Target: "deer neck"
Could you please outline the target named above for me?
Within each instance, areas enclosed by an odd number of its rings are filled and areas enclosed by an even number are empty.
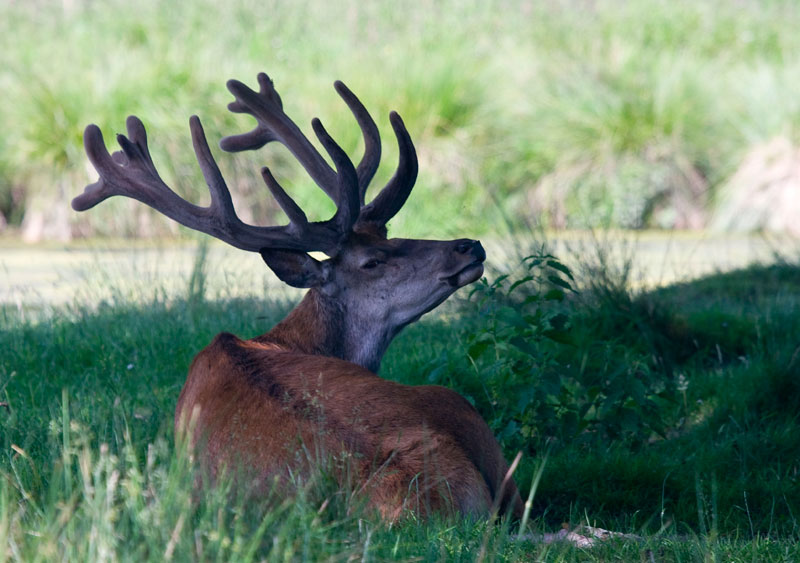
[[[338,301],[325,295],[313,287],[292,311],[270,331],[255,340],[274,343],[290,350],[306,354],[334,357],[355,363],[377,374],[383,356],[396,332],[379,319],[371,319],[349,310]]]

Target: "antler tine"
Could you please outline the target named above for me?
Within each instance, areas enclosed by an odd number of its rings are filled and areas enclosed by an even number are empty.
[[[294,228],[301,232],[308,224],[308,220],[304,212],[280,185],[266,166],[261,169],[262,178],[273,196],[281,208],[286,214]]]
[[[84,129],[84,148],[91,163],[100,174],[100,178],[97,182],[87,185],[83,193],[72,200],[71,205],[75,211],[83,211],[88,210],[109,197],[115,195],[111,187],[103,178],[103,171],[109,164],[114,165],[114,159],[107,151],[99,126],[91,124]]]
[[[170,212],[164,211],[170,218],[177,219],[175,210],[187,203],[166,186],[159,176],[151,159],[147,145],[146,133],[142,123],[136,116],[129,116],[126,122],[128,136],[116,135],[122,151],[110,155],[106,148],[102,133],[96,125],[92,124],[86,127],[84,135],[84,146],[88,157],[100,176],[98,181],[86,187],[84,193],[72,200],[72,208],[78,211],[87,210],[111,196],[120,195],[131,197],[160,210],[161,206]]]
[[[334,171],[296,125],[283,111],[280,98],[273,86],[272,82],[265,73],[259,73],[258,78],[261,90],[257,93],[238,80],[229,80],[226,85],[236,100],[229,105],[230,110],[237,113],[246,113],[255,117],[258,123],[257,127],[248,133],[226,137],[221,140],[220,147],[224,150],[232,152],[258,148],[271,141],[277,140],[286,146],[322,190],[335,201],[337,181]]]
[[[364,154],[357,168],[359,191],[359,201],[362,207],[365,203],[365,196],[368,186],[377,170],[380,162],[381,154],[381,143],[378,127],[364,106],[351,90],[341,81],[335,81],[334,87],[353,113],[361,129],[365,145]]]
[[[391,112],[390,121],[396,136],[399,148],[399,159],[398,166],[394,175],[386,185],[368,205],[362,208],[359,222],[374,222],[384,226],[404,205],[415,183],[418,171],[418,162],[416,153],[413,143],[401,118],[396,112]]]
[[[228,188],[212,155],[199,118],[194,114],[190,119],[190,129],[194,151],[210,193],[211,197],[210,210],[219,211],[224,219],[225,224],[232,225],[243,225],[236,214]]]
[[[145,128],[137,117],[131,115],[127,120],[127,136],[116,136],[122,150],[111,155],[106,148],[101,131],[95,124],[87,126],[84,136],[85,151],[100,176],[98,181],[86,187],[84,193],[73,199],[72,206],[76,211],[84,211],[114,195],[126,196],[142,202],[187,227],[213,236],[241,249],[256,252],[263,248],[268,247],[307,251],[316,250],[331,252],[338,248],[337,231],[326,223],[309,224],[302,215],[289,213],[291,221],[288,226],[258,227],[243,223],[236,215],[228,189],[212,156],[199,119],[194,115],[189,121],[195,153],[209,188],[212,201],[209,207],[196,206],[181,198],[165,184],[158,174],[148,150]],[[286,201],[279,198],[279,203],[286,209]],[[303,236],[296,236],[299,230]]]
[[[330,219],[323,222],[310,223],[303,211],[279,184],[267,167],[262,167],[261,172],[263,180],[278,203],[289,219],[290,223],[285,229],[298,239],[308,242],[306,250],[319,250],[333,256],[339,249],[339,245],[342,239],[349,231],[352,226],[352,222],[348,216],[347,206],[337,206],[337,213]],[[351,171],[351,181],[355,183],[355,171],[348,159]],[[289,248],[281,245],[270,245],[276,248]]]
[[[336,167],[338,181],[336,202],[337,210],[331,221],[337,225],[339,232],[342,236],[347,234],[358,219],[360,210],[358,174],[352,162],[344,151],[330,136],[324,128],[320,120],[316,118],[312,122],[312,126],[318,138],[332,159]]]
[[[240,152],[246,150],[254,150],[260,148],[270,141],[280,140],[272,134],[269,128],[258,119],[257,126],[249,133],[225,137],[220,142],[220,147],[228,152]],[[257,75],[259,86],[259,95],[265,98],[271,104],[282,110],[282,100],[273,85],[272,80],[263,72]],[[251,113],[246,105],[241,103],[237,97],[235,101],[228,104],[228,109],[235,113]],[[237,88],[245,86],[238,81],[231,80],[226,84],[230,91],[232,82]]]

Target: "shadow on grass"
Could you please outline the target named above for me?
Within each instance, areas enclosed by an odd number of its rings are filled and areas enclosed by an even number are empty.
[[[388,352],[380,375],[411,384],[439,383],[455,388],[474,404],[500,437],[509,458],[522,448],[526,457],[516,477],[524,493],[540,454],[552,448],[535,500],[535,510],[551,525],[588,518],[606,529],[694,532],[749,537],[763,535],[798,536],[797,516],[800,512],[800,430],[796,416],[800,409],[800,268],[792,264],[753,267],[635,296],[623,290],[594,291],[556,305],[569,315],[570,342],[537,341],[530,353],[546,355],[560,379],[601,398],[612,395],[616,386],[645,382],[647,391],[637,407],[635,394],[604,414],[598,401],[585,410],[586,426],[541,424],[550,431],[538,431],[520,387],[531,383],[504,376],[469,359],[469,336],[484,329],[485,312],[469,302],[454,308],[457,314],[431,316],[402,332]],[[192,358],[221,330],[248,337],[265,332],[287,312],[289,303],[270,304],[255,299],[154,301],[147,304],[105,303],[93,309],[66,308],[39,322],[21,321],[12,310],[0,310],[0,400],[9,404],[0,412],[3,422],[0,444],[4,451],[20,448],[31,461],[32,470],[16,465],[17,478],[35,492],[60,461],[63,436],[57,424],[67,396],[73,424],[94,444],[108,444],[112,452],[122,452],[127,439],[144,459],[149,445],[162,436],[171,441],[173,409]],[[563,401],[553,416],[564,417],[573,398],[544,398]],[[8,457],[0,463],[4,473],[11,473]]]
[[[715,275],[637,295],[609,285],[594,289],[573,312],[572,346],[560,350],[561,377],[597,386],[599,395],[611,395],[620,387],[631,389],[629,396],[606,421],[595,418],[581,434],[541,437],[555,445],[536,505],[558,519],[570,513],[597,519],[599,525],[611,527],[623,517],[622,528],[643,528],[651,532],[664,528],[741,537],[787,534],[796,538],[800,531],[796,518],[800,505],[800,428],[798,424],[800,396],[800,266],[783,263]]]

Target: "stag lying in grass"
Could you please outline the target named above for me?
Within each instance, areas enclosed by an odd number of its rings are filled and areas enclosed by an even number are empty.
[[[336,168],[332,168],[283,110],[281,100],[267,75],[258,75],[259,93],[233,79],[226,85],[235,98],[228,109],[253,116],[258,123],[251,132],[221,139],[221,149],[232,152],[255,149],[275,140],[287,147],[315,182],[336,203],[336,213],[327,221],[311,222],[265,167],[261,171],[264,182],[290,221],[286,226],[254,226],[241,222],[234,210],[230,194],[213,158],[198,117],[189,119],[194,149],[211,194],[210,207],[198,207],[181,198],[161,180],[150,157],[143,123],[133,115],[127,119],[127,136],[117,135],[122,151],[109,155],[98,126],[88,125],[84,138],[86,153],[100,177],[72,202],[74,210],[84,211],[113,195],[135,198],[185,226],[208,234],[241,249],[256,252],[283,282],[309,291],[289,315],[266,334],[247,340],[222,332],[194,359],[176,407],[175,434],[182,435],[192,419],[195,454],[213,474],[227,467],[245,466],[261,483],[285,483],[290,472],[313,470],[298,453],[301,444],[307,450],[348,458],[348,473],[367,496],[369,505],[391,520],[411,511],[423,516],[435,511],[477,516],[509,513],[519,518],[524,508],[497,441],[477,411],[461,396],[445,387],[401,385],[376,376],[383,355],[397,332],[443,302],[457,290],[482,276],[485,253],[479,241],[464,239],[444,241],[387,238],[387,222],[402,208],[415,182],[418,168],[414,146],[398,113],[389,114],[399,146],[399,164],[393,177],[370,203],[365,203],[367,188],[379,164],[381,148],[377,126],[356,96],[339,81],[334,85],[362,129],[365,151],[357,168],[316,118],[312,128]],[[308,253],[319,250],[329,258],[319,261]]]

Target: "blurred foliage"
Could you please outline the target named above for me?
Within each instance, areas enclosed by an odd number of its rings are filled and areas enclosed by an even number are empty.
[[[126,114],[139,114],[148,128],[154,159],[166,181],[190,200],[201,203],[209,199],[192,155],[186,121],[193,112],[202,116],[210,141],[251,127],[247,120],[227,113],[224,81],[233,76],[253,85],[256,73],[265,70],[274,78],[288,111],[304,129],[312,116],[319,115],[348,152],[358,154],[361,144],[358,129],[329,84],[340,77],[356,92],[376,118],[386,145],[376,186],[391,177],[397,153],[386,115],[391,108],[402,114],[421,154],[420,186],[393,225],[409,235],[494,232],[502,216],[514,227],[535,223],[551,226],[695,227],[705,225],[717,202],[717,191],[751,145],[782,135],[798,142],[800,114],[800,6],[790,0],[726,2],[719,0],[561,2],[428,0],[410,7],[391,2],[231,1],[222,6],[209,0],[168,3],[145,0],[139,3],[42,0],[0,3],[0,31],[7,47],[0,51],[0,86],[6,98],[0,117],[6,136],[0,143],[0,212],[12,225],[66,203],[90,180],[80,138],[86,123],[99,123],[111,145],[113,132],[121,132]],[[333,208],[283,149],[269,148],[256,154],[220,157],[220,163],[243,217],[265,224],[283,217],[258,179],[257,169],[268,162],[312,216],[323,217]],[[143,236],[174,231],[137,202],[111,200],[84,216],[71,213],[64,219],[71,233]]]

